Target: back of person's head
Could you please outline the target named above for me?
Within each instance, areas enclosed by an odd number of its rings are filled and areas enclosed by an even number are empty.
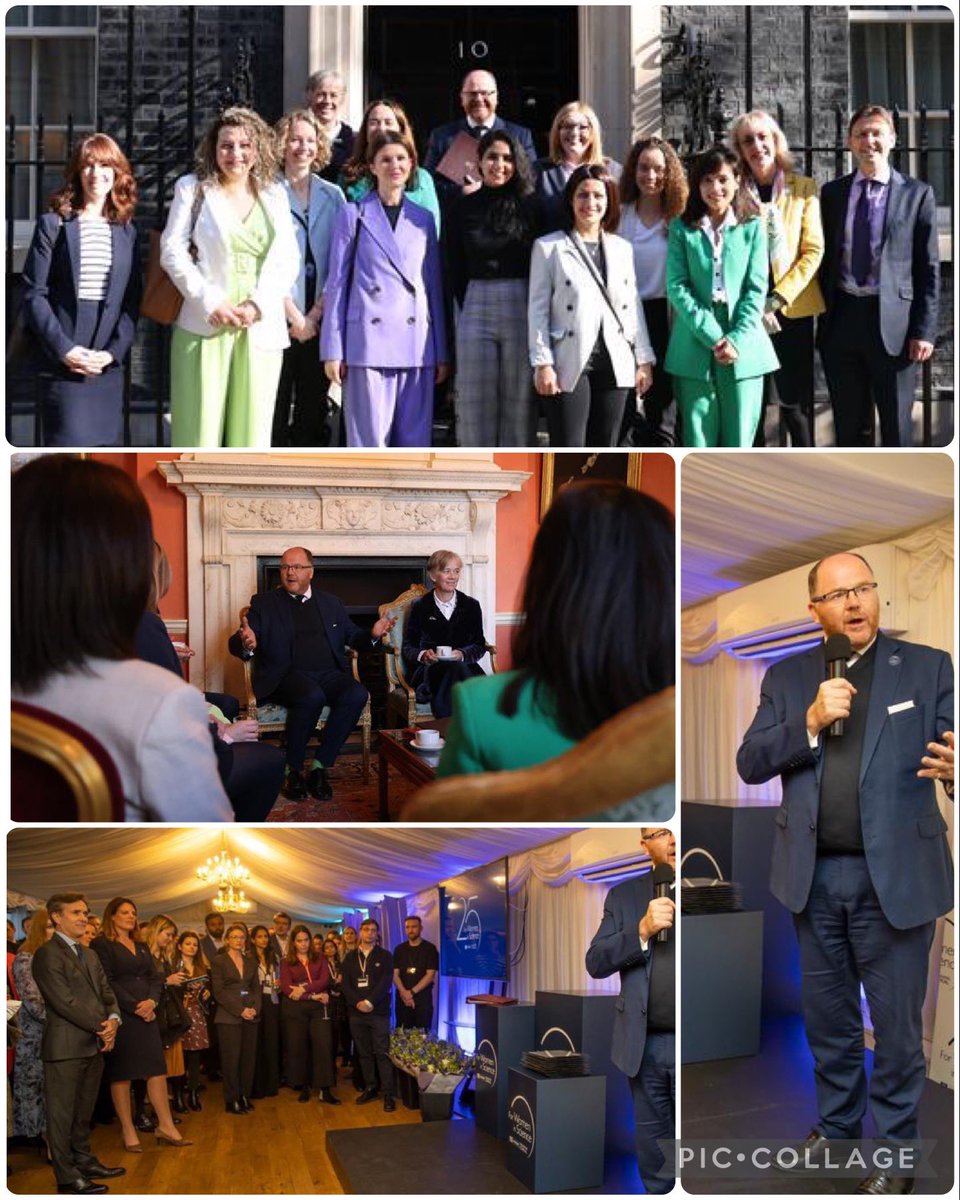
[[[614,481],[581,481],[563,488],[546,514],[534,542],[525,580],[523,603],[524,620],[513,640],[513,662],[520,675],[502,696],[501,709],[508,715],[515,713],[520,690],[532,678],[542,701],[555,713],[558,726],[565,736],[578,740],[627,707],[674,684],[674,527],[672,515],[656,499]]]
[[[14,473],[11,483],[11,561],[15,564],[11,589],[11,677],[14,686],[28,693],[37,690],[54,674],[82,669],[89,658],[119,659],[135,657],[134,637],[150,593],[154,552],[150,511],[137,483],[119,468],[66,455],[47,455],[31,461]]]

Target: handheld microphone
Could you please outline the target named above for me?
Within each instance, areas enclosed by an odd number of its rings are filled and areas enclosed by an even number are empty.
[[[846,678],[846,663],[853,651],[849,637],[841,633],[837,633],[828,637],[824,644],[824,651],[826,662],[826,679],[832,679]],[[826,732],[828,737],[840,737],[844,735],[845,729],[845,723],[843,718],[838,718],[828,728]]]
[[[654,895],[656,899],[670,898],[670,891],[675,879],[675,872],[667,863],[661,863],[656,866],[651,874],[654,886]],[[654,940],[659,943],[668,942],[670,930],[666,928],[658,931]]]

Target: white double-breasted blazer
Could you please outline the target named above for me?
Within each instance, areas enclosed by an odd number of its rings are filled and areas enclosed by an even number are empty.
[[[191,333],[207,336],[220,332],[208,323],[208,315],[226,299],[230,265],[229,244],[235,220],[220,186],[211,180],[204,183],[204,200],[193,230],[193,242],[197,250],[197,261],[189,254],[191,211],[199,182],[192,173],[178,180],[161,242],[161,264],[185,299],[175,325]],[[251,345],[263,350],[281,350],[289,346],[284,303],[298,277],[300,256],[285,188],[278,182],[259,189],[258,196],[274,233],[251,297],[262,317],[247,329]]]
[[[655,363],[641,306],[638,302],[632,246],[623,238],[610,234],[600,234],[606,269],[606,289],[619,318],[619,324],[601,290],[601,278],[591,262],[583,259],[587,253],[576,231],[552,233],[535,241],[532,251],[528,309],[529,350],[531,366],[553,365],[561,391],[570,392],[575,386],[602,330],[619,388],[635,385],[637,363]]]

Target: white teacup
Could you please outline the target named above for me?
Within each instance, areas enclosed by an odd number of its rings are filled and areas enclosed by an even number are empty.
[[[438,730],[428,729],[419,729],[417,735],[417,741],[420,746],[425,747],[434,747],[439,745],[440,739],[440,734]]]
[[[451,658],[453,653],[453,648],[449,646],[437,646],[436,652],[439,658],[446,659]]]

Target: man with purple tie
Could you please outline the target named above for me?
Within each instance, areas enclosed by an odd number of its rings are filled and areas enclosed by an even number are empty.
[[[819,275],[827,310],[819,319],[818,339],[833,410],[837,446],[873,445],[873,406],[878,410],[883,446],[912,445],[912,411],[916,381],[916,365],[932,357],[937,330],[939,290],[939,264],[935,197],[930,185],[903,175],[891,167],[889,157],[897,139],[891,112],[872,103],[859,109],[850,120],[848,145],[858,166],[853,173],[825,184],[820,197],[825,244]]]

